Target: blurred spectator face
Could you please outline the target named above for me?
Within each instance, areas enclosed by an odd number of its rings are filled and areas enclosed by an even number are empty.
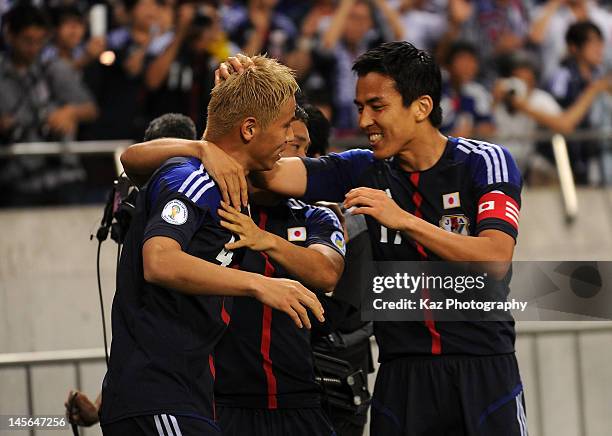
[[[347,43],[351,45],[355,45],[359,44],[370,30],[372,29],[373,23],[370,9],[367,3],[359,1],[360,2],[355,3],[348,17],[344,32],[344,38]]]
[[[64,48],[71,50],[78,46],[81,42],[85,33],[85,26],[82,20],[76,17],[68,17],[61,22],[58,26],[56,40],[58,45]]]
[[[576,52],[576,56],[588,64],[589,66],[594,67],[601,65],[603,61],[604,49],[605,45],[603,39],[596,32],[589,32],[589,36],[582,47],[572,49]],[[569,50],[572,50],[571,46]]]
[[[143,29],[150,28],[156,23],[159,6],[155,0],[139,0],[135,5],[131,13],[132,21],[133,25],[137,28]]]
[[[37,26],[28,26],[18,33],[14,34],[8,33],[8,40],[10,45],[13,49],[14,58],[17,63],[26,65],[30,65],[36,61],[47,40],[47,32],[45,28]]]
[[[475,79],[479,69],[478,59],[470,52],[464,51],[456,54],[449,65],[448,69],[453,81],[458,84],[465,84]]]
[[[534,71],[528,67],[524,66],[518,67],[513,69],[511,75],[522,80],[527,86],[529,90],[534,89],[537,83],[537,79],[536,75]]]
[[[368,137],[376,159],[385,159],[395,155],[400,152],[404,145],[412,140],[416,123],[414,112],[415,103],[405,108],[401,94],[397,90],[395,81],[387,76],[372,72],[358,79],[355,100],[359,114],[359,126]]]
[[[275,8],[278,3],[278,0],[252,0],[248,3],[253,6],[272,9]]]
[[[303,121],[299,120],[296,120],[291,123],[291,127],[293,134],[293,140],[288,142],[287,145],[282,153],[282,157],[306,157],[307,151],[310,144],[310,139],[307,127]]]

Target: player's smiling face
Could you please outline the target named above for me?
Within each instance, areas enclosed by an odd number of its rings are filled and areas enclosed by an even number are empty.
[[[412,139],[416,125],[412,104],[408,107],[404,106],[401,94],[397,91],[394,80],[382,74],[372,72],[358,78],[355,103],[359,113],[359,126],[368,137],[369,142],[377,159],[384,159],[398,154],[406,144]]]

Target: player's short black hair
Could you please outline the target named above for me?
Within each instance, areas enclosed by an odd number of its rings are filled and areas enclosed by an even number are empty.
[[[307,151],[307,155],[310,157],[326,155],[329,147],[329,139],[331,127],[330,123],[320,110],[316,106],[309,104],[304,104],[303,108],[308,116],[306,124],[311,143]]]
[[[196,128],[194,122],[188,117],[184,115],[176,113],[167,113],[156,118],[150,122],[145,132],[144,141],[148,141],[161,138],[176,138],[192,140],[196,140]]]
[[[308,119],[308,115],[303,107],[299,105],[296,105],[295,114],[295,119],[304,123],[305,124],[307,124]]]
[[[600,39],[603,39],[603,35],[600,28],[597,25],[590,21],[581,21],[571,25],[568,29],[566,33],[565,38],[567,45],[572,45],[581,48],[588,40],[591,32],[596,34]]]
[[[434,127],[439,127],[442,122],[442,110],[440,106],[441,94],[441,73],[439,67],[428,53],[417,48],[409,42],[397,41],[382,44],[367,51],[357,59],[353,66],[353,70],[361,77],[373,72],[387,76],[394,80],[396,88],[402,97],[403,104],[407,107],[418,98],[424,95],[429,95],[433,102],[433,109],[429,116],[429,120]]]
[[[10,34],[16,35],[20,33],[25,29],[33,26],[48,29],[49,25],[48,18],[41,8],[33,6],[29,1],[22,1],[15,4],[11,9],[3,18],[3,24]]]
[[[445,65],[450,65],[455,59],[458,55],[466,53],[472,55],[475,59],[479,60],[479,52],[476,46],[470,42],[464,41],[455,41],[450,47],[444,59]]]

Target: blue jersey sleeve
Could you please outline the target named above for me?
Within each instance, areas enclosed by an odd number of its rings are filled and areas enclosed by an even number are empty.
[[[207,214],[218,222],[217,212],[221,199],[220,193],[214,181],[206,172],[200,162],[194,159],[189,159],[177,164],[172,164],[161,170],[150,182],[146,192],[147,200],[148,219],[144,235],[144,240],[157,236],[169,237],[178,242],[184,251],[194,235],[202,225]]]
[[[305,246],[309,246],[315,244],[320,244],[328,246],[336,251],[344,257],[346,253],[346,245],[343,228],[338,218],[330,209],[323,207],[319,207],[309,206],[306,212],[306,229],[307,237],[305,242]]]
[[[307,187],[304,200],[310,202],[319,201],[321,200],[339,202],[344,200],[345,194],[352,189],[358,187],[360,177],[374,162],[373,153],[369,150],[355,149],[340,153],[331,153],[330,155],[317,158],[304,158],[303,161],[307,170]]]
[[[473,185],[477,204],[476,227],[476,234],[488,229],[493,229],[503,231],[516,239],[518,235],[521,201],[522,179],[521,174],[513,158],[507,149],[499,145],[483,142],[458,138],[457,152],[462,153],[469,170]]]

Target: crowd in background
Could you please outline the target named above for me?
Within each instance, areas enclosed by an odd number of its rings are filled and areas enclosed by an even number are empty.
[[[320,108],[331,121],[337,138],[358,130],[358,117],[353,101],[356,77],[350,69],[354,60],[369,48],[384,41],[407,40],[432,54],[443,68],[443,133],[455,136],[504,137],[517,134],[530,135],[544,128],[567,134],[579,129],[604,130],[612,128],[612,2],[580,0],[209,0],[190,1],[176,0],[52,0],[33,2],[0,0],[2,31],[0,61],[0,143],[67,140],[140,139],[147,123],[163,113],[176,112],[191,116],[201,134],[205,125],[208,96],[214,84],[214,70],[226,57],[240,52],[248,54],[266,53],[295,69],[304,99]],[[77,159],[64,156],[51,166],[48,158],[16,160],[2,165],[0,181],[20,179],[20,192],[36,192],[55,185],[82,181],[85,175]],[[599,161],[600,148],[594,139],[571,142],[570,155],[576,180],[580,183],[598,182],[592,164]],[[518,145],[528,151],[538,148],[538,141],[521,139]]]

